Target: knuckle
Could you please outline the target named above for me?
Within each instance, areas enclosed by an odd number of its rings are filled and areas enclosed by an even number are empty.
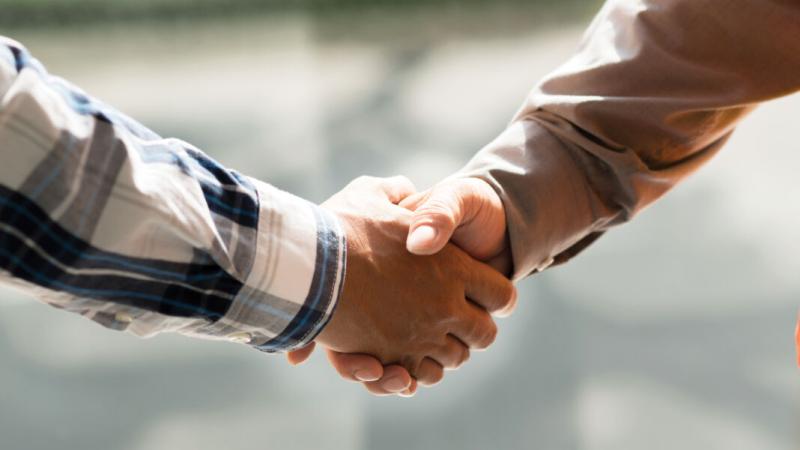
[[[473,284],[484,286],[482,298],[476,300],[491,313],[495,313],[509,308],[514,301],[515,297],[515,289],[510,281],[504,278],[499,275],[495,276],[488,276],[477,280],[474,276],[471,280]]]
[[[445,354],[440,361],[445,368],[453,369],[457,368],[462,364],[463,360],[463,351],[460,345],[449,344],[444,350]]]
[[[503,283],[498,290],[497,299],[497,310],[502,310],[510,307],[514,300],[513,286],[510,285],[510,283]]]
[[[433,385],[438,383],[442,380],[444,376],[444,372],[441,366],[433,363],[427,366],[422,380],[425,384],[429,385]]]
[[[487,348],[492,345],[496,341],[498,333],[498,329],[496,325],[493,321],[490,321],[490,325],[487,330],[486,334],[484,337],[484,344],[485,344],[484,348]]]
[[[400,358],[399,365],[403,367],[412,377],[418,377],[421,372],[423,367],[422,362],[422,357],[413,355],[405,355]]]
[[[516,288],[512,282],[508,279],[504,277],[503,280],[503,291],[508,302],[509,303],[513,302],[517,296]]]
[[[463,346],[461,346],[461,353],[460,357],[456,366],[456,368],[460,367],[468,361],[470,357],[470,353],[469,349]]]
[[[364,386],[369,393],[375,396],[382,397],[392,395],[392,394],[384,389],[379,385],[375,383],[363,383]]]
[[[334,368],[341,378],[349,380],[353,379],[352,373],[355,372],[351,370],[349,366],[343,365],[334,365]]]
[[[487,313],[492,314],[503,307],[502,303],[501,296],[499,295],[488,293],[484,293],[478,297],[471,297],[470,300],[474,303],[480,308],[485,310]]]
[[[458,274],[462,289],[467,290],[469,286],[480,284],[482,280],[482,276],[476,273],[476,261],[468,254],[454,245],[450,254],[451,262],[454,272]],[[469,299],[475,303],[475,299]]]
[[[415,216],[421,219],[425,219],[437,225],[444,226],[451,228],[455,226],[456,222],[452,208],[443,200],[436,198],[431,198],[419,207],[415,212]]]
[[[515,288],[512,288],[507,301],[503,307],[499,312],[498,310],[498,315],[502,317],[507,317],[511,315],[515,310],[517,306],[518,302],[517,293]]]
[[[391,177],[389,180],[399,185],[401,185],[405,187],[409,187],[413,188],[414,186],[411,180],[407,177],[403,175],[398,175]]]
[[[429,212],[440,214],[447,214],[449,215],[453,212],[451,204],[441,196],[437,196],[433,195],[428,200],[420,209],[424,211]]]
[[[456,295],[446,297],[438,302],[441,309],[441,317],[450,318],[447,322],[452,322],[464,317],[464,313],[463,300]],[[449,328],[442,331],[448,332]]]
[[[495,323],[491,319],[487,319],[480,327],[478,332],[476,333],[477,335],[476,343],[474,347],[475,349],[482,350],[486,349],[492,345],[496,339],[497,335],[497,328]]]
[[[372,185],[376,183],[378,179],[372,176],[363,175],[354,179],[350,184],[354,186],[367,186]]]

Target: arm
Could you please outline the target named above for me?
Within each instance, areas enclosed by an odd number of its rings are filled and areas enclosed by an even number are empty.
[[[585,36],[577,54],[537,86],[513,122],[500,137],[477,154],[461,174],[486,180],[499,194],[504,204],[516,279],[570,259],[612,226],[627,221],[711,158],[728,139],[737,123],[759,103],[800,90],[800,5],[791,1],[689,0],[629,1],[611,0],[604,6]]]
[[[223,167],[186,142],[163,138],[50,74],[18,44],[4,38],[0,44],[0,276],[50,304],[83,315],[107,327],[147,337],[165,331],[243,343],[265,351],[289,350],[303,345],[316,336],[330,318],[342,284],[345,256],[344,237],[335,218],[315,205]]]
[[[536,87],[508,129],[473,158],[466,168],[428,191],[405,199],[403,205],[415,210],[408,240],[408,249],[417,254],[435,254],[451,239],[461,248],[518,279],[567,260],[592,243],[609,228],[629,220],[712,157],[724,144],[738,122],[759,103],[800,90],[800,7],[796,2],[781,0],[748,1],[738,0],[610,0],[591,24],[576,55]],[[352,355],[328,354],[345,378],[356,367],[367,367],[375,361]],[[386,392],[380,381],[365,383],[373,391]]]
[[[360,178],[319,207],[223,167],[186,142],[163,138],[45,71],[19,44],[2,38],[0,50],[0,280],[14,283],[50,304],[86,316],[106,326],[145,336],[167,331],[244,343],[268,352],[298,349],[315,339],[331,351],[374,353],[385,364],[398,363],[425,385],[440,381],[444,369],[461,366],[472,348],[484,348],[492,343],[497,329],[486,311],[504,308],[514,295],[512,285],[496,271],[474,260],[453,246],[427,259],[408,254],[403,245],[411,214],[396,204],[415,190],[407,179]]]

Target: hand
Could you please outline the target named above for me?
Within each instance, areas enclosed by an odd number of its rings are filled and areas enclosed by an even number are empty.
[[[492,188],[484,181],[472,178],[447,179],[428,191],[407,197],[399,204],[415,211],[409,231],[407,246],[412,253],[421,254],[434,253],[445,246],[450,239],[470,255],[489,262],[504,273],[510,273],[511,263],[504,210],[500,199]],[[344,354],[328,350],[328,359],[344,379],[363,382],[369,391],[378,395],[397,393],[404,395],[413,394],[413,380],[405,370],[397,366],[383,367],[378,360],[367,355]],[[307,359],[314,346],[288,354],[290,363],[298,364]],[[506,315],[511,313],[516,304],[515,298],[499,315]]]
[[[322,205],[338,216],[345,229],[348,241],[347,273],[341,298],[333,317],[316,341],[334,352],[372,354],[385,364],[398,363],[422,384],[434,384],[442,378],[444,368],[457,368],[468,358],[470,348],[484,349],[493,342],[497,330],[488,312],[507,310],[515,297],[514,288],[507,279],[486,265],[477,262],[452,244],[445,245],[436,255],[418,256],[407,252],[405,243],[412,216],[410,212],[395,204],[413,192],[413,186],[404,178],[387,179],[360,178]]]
[[[486,182],[477,178],[452,178],[443,181],[427,191],[409,196],[402,201],[400,205],[414,212],[406,247],[412,253],[420,255],[429,255],[438,252],[450,241],[455,244],[474,258],[489,263],[503,273],[510,274],[512,264],[509,246],[504,207],[501,200],[493,188]]]

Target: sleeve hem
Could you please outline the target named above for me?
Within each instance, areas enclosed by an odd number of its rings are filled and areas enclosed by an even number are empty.
[[[258,234],[252,269],[246,275],[244,285],[230,309],[219,325],[227,330],[218,330],[230,340],[247,344],[259,350],[272,353],[289,351],[306,346],[322,331],[329,321],[338,302],[345,276],[346,254],[345,236],[337,218],[317,205],[256,180],[252,180],[258,193],[259,203]]]
[[[346,239],[338,220],[333,214],[319,207],[314,206],[321,219],[319,234],[330,234],[325,240],[325,245],[336,254],[328,268],[334,276],[320,281],[323,285],[321,288],[323,303],[318,309],[325,312],[309,327],[307,333],[299,339],[293,347],[285,350],[288,351],[304,347],[315,340],[330,321],[335,311],[343,289],[346,272],[346,254],[347,250]],[[269,351],[260,348],[260,350]]]
[[[541,272],[558,263],[558,256],[594,230],[598,205],[593,203],[584,175],[568,154],[569,150],[544,126],[536,120],[514,121],[500,136],[477,154],[456,176],[478,178],[487,182],[498,193],[505,210],[513,268],[512,279],[516,281],[535,273]]]

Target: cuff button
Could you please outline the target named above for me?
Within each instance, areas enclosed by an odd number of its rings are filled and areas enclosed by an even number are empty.
[[[117,312],[114,317],[114,319],[116,322],[128,324],[132,322],[133,318],[129,313],[125,312]]]
[[[252,337],[249,333],[243,332],[239,332],[241,333],[235,333],[228,336],[229,339],[234,342],[239,343],[244,343],[242,344],[250,343],[252,339]]]

